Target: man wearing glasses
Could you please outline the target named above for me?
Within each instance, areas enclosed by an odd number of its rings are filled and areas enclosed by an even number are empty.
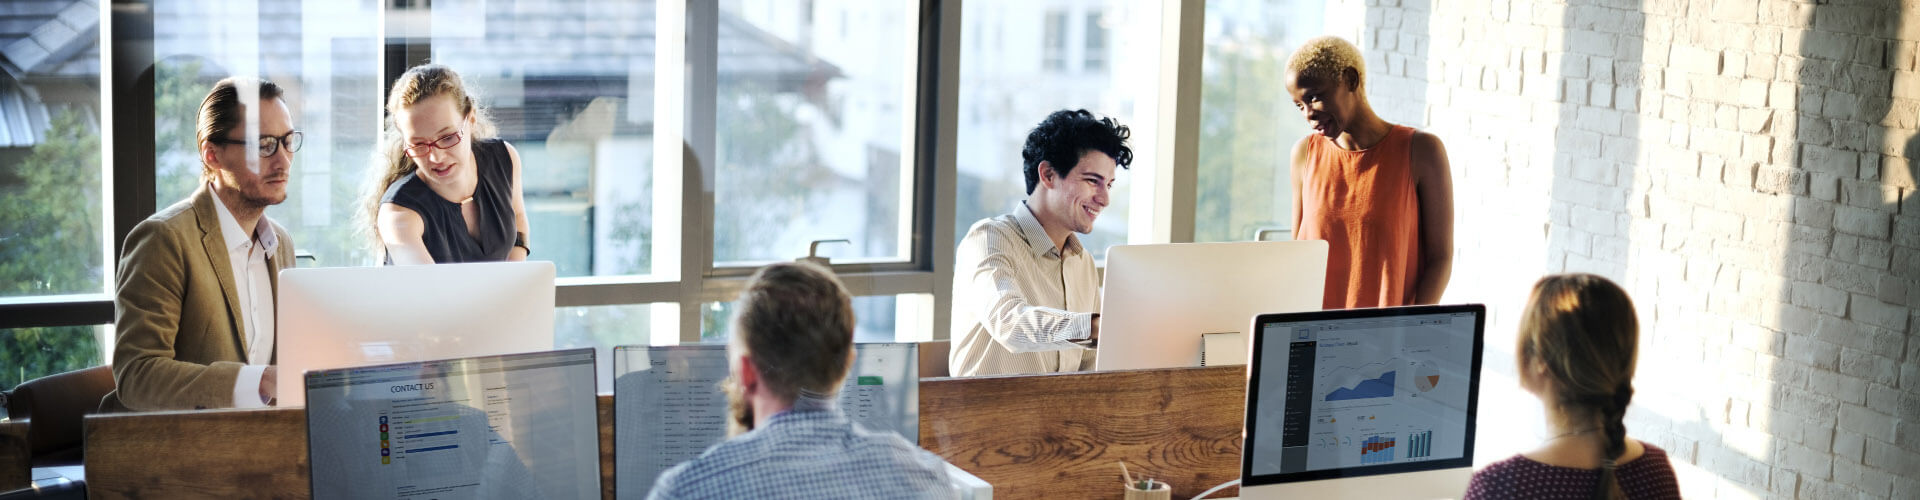
[[[277,380],[273,364],[277,271],[293,265],[293,244],[286,230],[263,215],[266,207],[285,201],[293,154],[302,144],[279,86],[265,80],[230,78],[218,82],[199,107],[196,130],[203,185],[194,194],[137,224],[126,238],[116,278],[114,373],[118,387],[101,402],[104,410],[161,410],[268,406]]]

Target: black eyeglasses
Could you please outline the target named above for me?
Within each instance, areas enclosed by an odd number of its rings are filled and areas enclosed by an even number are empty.
[[[405,154],[410,157],[414,158],[418,158],[427,154],[432,149],[437,149],[444,150],[449,149],[461,143],[463,134],[461,131],[456,131],[441,137],[430,143],[416,144],[405,148]]]
[[[297,152],[301,148],[303,141],[302,132],[295,130],[281,136],[264,136],[259,139],[259,157],[265,158],[270,157],[278,153],[283,144],[289,153]],[[221,138],[208,138],[209,142],[226,145],[243,145],[248,143],[244,140],[240,140]]]

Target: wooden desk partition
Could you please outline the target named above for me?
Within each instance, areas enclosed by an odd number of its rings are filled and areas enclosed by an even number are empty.
[[[993,485],[995,498],[1119,498],[1123,482],[1117,462],[1124,460],[1136,475],[1144,474],[1174,485],[1174,498],[1187,498],[1239,476],[1246,373],[1242,366],[1023,376],[927,379],[920,382],[921,445]],[[1237,496],[1232,487],[1211,497]]]
[[[1117,497],[1121,487],[1117,462],[1124,459],[1134,470],[1175,485],[1175,498],[1185,498],[1238,476],[1245,377],[1244,366],[1030,376],[926,379],[920,383],[921,445],[992,484],[997,498],[1064,498]],[[86,417],[85,455],[88,496],[97,499],[152,497],[306,498],[311,492],[305,414],[300,408],[93,415]],[[612,397],[598,396],[602,497],[613,499]],[[1231,489],[1217,496],[1236,495]]]
[[[0,493],[26,487],[31,484],[31,447],[28,433],[30,424],[26,421],[5,420],[0,422]]]
[[[258,498],[307,498],[311,494],[305,413],[300,409],[264,409],[93,415],[86,417],[85,451],[88,498],[101,499],[145,497]],[[613,499],[612,396],[602,395],[597,398],[603,499]]]

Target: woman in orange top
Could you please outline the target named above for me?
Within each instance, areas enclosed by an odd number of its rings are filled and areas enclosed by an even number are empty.
[[[1330,246],[1324,308],[1337,309],[1438,303],[1445,289],[1451,272],[1453,219],[1450,168],[1443,143],[1432,134],[1386,122],[1373,111],[1365,95],[1365,66],[1359,50],[1341,38],[1326,36],[1307,41],[1288,61],[1287,90],[1315,133],[1300,140],[1292,150],[1292,183],[1294,190],[1294,237],[1300,240],[1326,240]]]

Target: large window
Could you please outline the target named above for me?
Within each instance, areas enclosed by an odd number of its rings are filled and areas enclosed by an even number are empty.
[[[299,0],[133,0],[110,2],[20,0],[0,28],[0,266],[0,328],[7,333],[4,365],[16,380],[105,362],[111,341],[113,249],[134,223],[202,188],[194,139],[197,107],[212,83],[227,76],[260,76],[280,84],[305,145],[294,157],[290,197],[266,213],[289,230],[302,267],[374,265],[368,207],[387,85],[405,69],[431,60],[459,70],[520,156],[535,259],[553,261],[559,272],[555,345],[598,346],[722,341],[729,304],[755,266],[802,256],[811,241],[845,239],[819,247],[855,296],[860,341],[939,338],[948,331],[952,247],[971,223],[1014,211],[1026,197],[1020,154],[1028,131],[1053,110],[1087,109],[1134,127],[1135,165],[1118,176],[1110,205],[1082,242],[1101,259],[1109,245],[1182,238],[1183,222],[1132,216],[1134,209],[1157,211],[1171,164],[1154,150],[1173,100],[1163,82],[1169,4],[1146,0],[1010,0],[889,2],[865,0],[392,0],[375,2]],[[101,99],[103,67],[114,80],[114,99]],[[42,50],[13,50],[27,38]]]
[[[427,62],[447,65],[460,73],[498,125],[498,135],[519,151],[534,259],[553,261],[563,286],[592,276],[644,280],[664,267],[653,260],[658,247],[680,243],[655,239],[658,174],[653,163],[656,6],[652,1],[433,1],[422,7],[389,10],[387,51],[404,59],[388,62],[389,79],[407,67]],[[671,342],[676,309],[670,304],[624,304],[572,307],[562,302],[555,315],[555,348],[596,347],[602,359],[611,359],[612,346]],[[611,390],[611,363],[601,363],[600,390]]]
[[[717,265],[787,260],[806,255],[810,240],[846,239],[851,245],[824,246],[821,253],[841,260],[902,261],[910,251],[912,158],[902,148],[911,146],[912,114],[917,27],[910,2],[731,0],[719,4],[718,69],[714,115],[717,131],[713,253]]]
[[[852,303],[856,318],[855,339],[856,343],[891,342],[895,340],[895,333],[902,310],[899,306],[902,300],[894,296],[862,296],[853,298]],[[736,302],[717,302],[704,304],[702,318],[702,342],[723,343],[730,338],[732,326],[730,320],[736,309]]]
[[[22,382],[45,376],[101,365],[106,354],[102,348],[104,340],[111,338],[111,326],[78,326],[38,328],[0,329],[0,372],[0,388],[10,389]]]
[[[1322,30],[1321,2],[1295,0],[1209,0],[1206,6],[1196,204],[1194,241],[1247,241],[1263,228],[1273,230],[1268,239],[1287,239],[1292,223],[1292,194],[1289,157],[1292,145],[1310,132],[1285,90],[1285,63],[1292,50]]]
[[[1114,118],[1134,129],[1130,143],[1136,152],[1135,167],[1153,160],[1143,147],[1153,139],[1140,124],[1153,118],[1151,106],[1141,105],[1155,89],[1151,70],[1160,64],[1151,55],[1160,26],[1158,2],[1081,0],[1043,3],[1012,0],[971,1],[964,4],[963,23],[985,28],[963,29],[959,103],[962,119],[958,124],[956,221],[954,228],[957,242],[976,220],[1011,213],[1027,196],[1021,153],[1028,132],[1053,110],[1083,109]],[[1107,246],[1127,243],[1132,191],[1141,179],[1124,170],[1118,174],[1109,205],[1096,221],[1092,235],[1081,235],[1083,245],[1103,260]],[[1063,62],[1077,59],[1067,52],[1069,40],[1089,40],[1083,49],[1101,48],[1111,56],[1111,71],[1079,71]],[[1121,45],[1107,49],[1104,35],[1082,37],[1077,34],[1107,30],[1102,25],[1112,26],[1113,31],[1140,34],[1115,40]],[[976,37],[1006,37],[1005,43]]]
[[[388,32],[407,32],[408,51],[397,50],[398,41],[389,38],[389,52],[410,54],[402,66],[389,63],[389,72],[425,62],[444,64],[463,74],[494,118],[501,138],[514,146],[522,159],[522,181],[536,259],[553,261],[561,277],[644,275],[653,273],[654,219],[653,114],[655,6],[652,1],[594,1],[556,2],[467,0],[430,2],[431,8],[390,10]],[[424,61],[413,57],[430,53]]]
[[[302,131],[305,143],[294,156],[287,199],[265,214],[287,228],[297,251],[313,257],[300,266],[351,266],[371,263],[370,232],[364,227],[362,189],[371,161],[379,121],[380,73],[376,25],[364,21],[376,17],[377,4],[347,2],[154,0],[151,4],[153,19],[154,179],[156,210],[183,200],[203,185],[202,168],[195,142],[198,107],[216,80],[235,75],[257,75],[282,87],[295,129]]]
[[[54,1],[8,1],[0,20],[0,136],[0,303],[58,300],[98,300],[111,280],[106,259],[103,178],[101,147],[99,43],[91,33],[98,28],[98,17],[89,5]],[[101,364],[105,360],[100,347],[108,333],[93,326],[0,328],[0,390],[28,379]]]

